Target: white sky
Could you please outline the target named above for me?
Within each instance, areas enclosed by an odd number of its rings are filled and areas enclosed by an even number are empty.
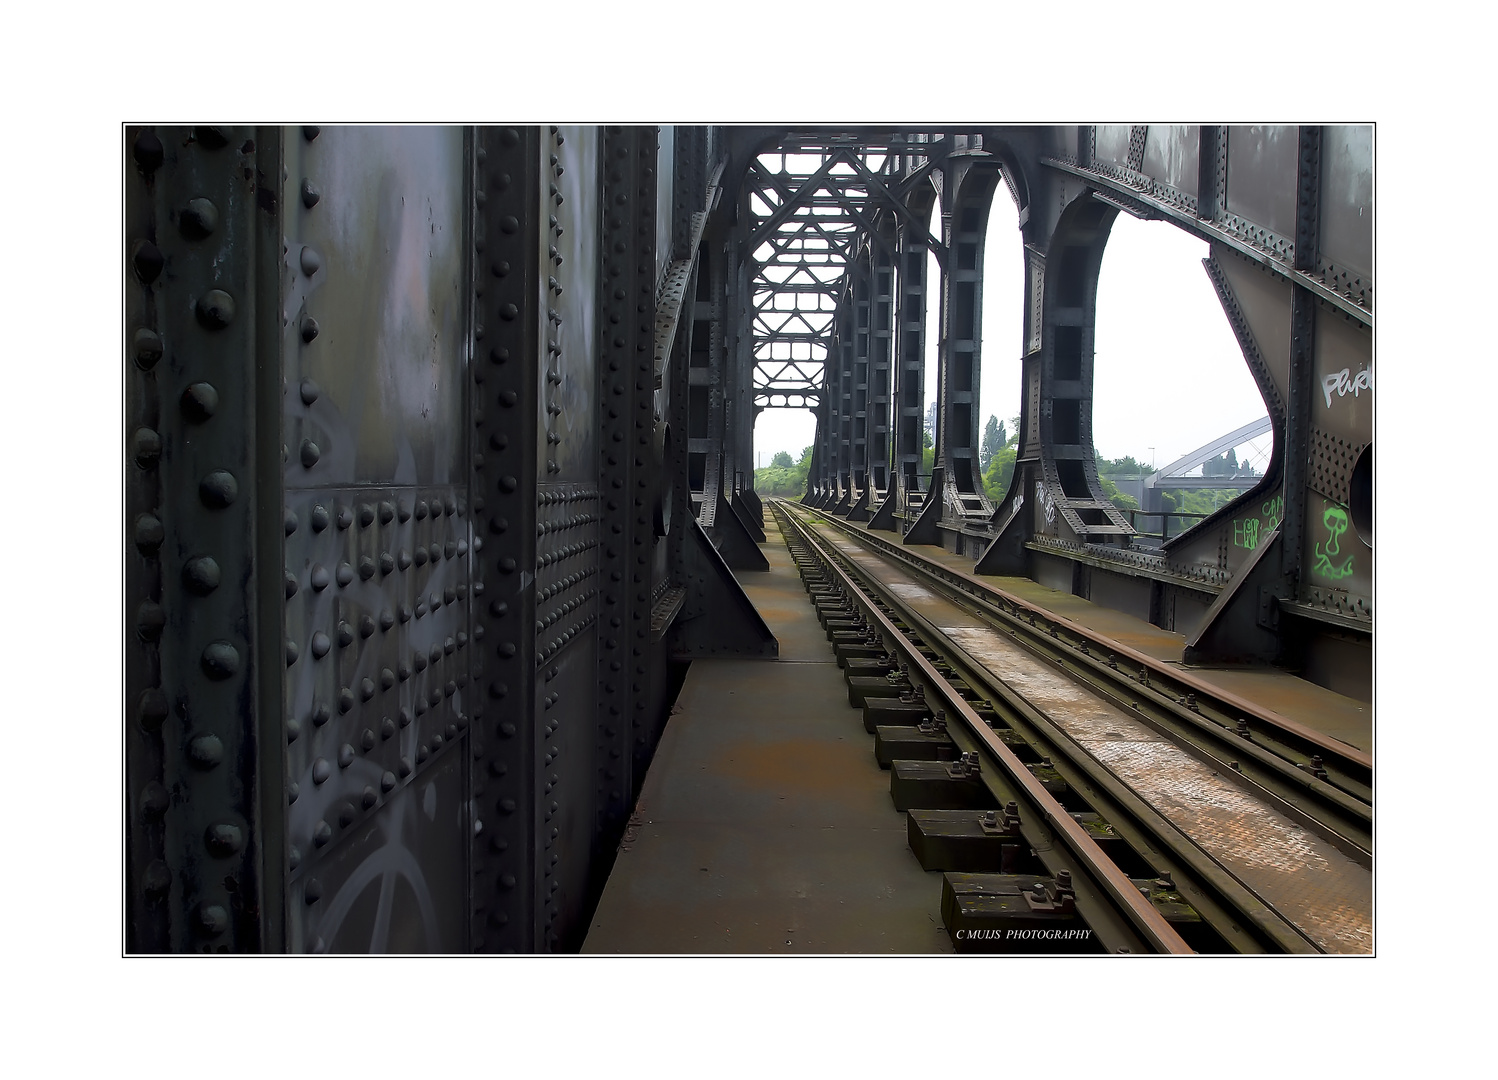
[[[1265,409],[1201,263],[1208,245],[1165,222],[1144,222],[1119,213],[1105,250],[1098,291],[1093,440],[1099,453],[1112,459],[1126,455],[1161,466],[1265,414]],[[992,414],[1007,425],[1020,412],[1024,256],[1013,203],[1002,188],[995,196],[985,254],[980,428]],[[776,451],[785,450],[795,457],[814,439],[815,422],[808,410],[766,410],[759,418],[755,437],[756,465],[766,464]],[[934,310],[928,311],[927,404],[933,399],[936,380]],[[928,274],[934,282],[935,257],[928,263]]]

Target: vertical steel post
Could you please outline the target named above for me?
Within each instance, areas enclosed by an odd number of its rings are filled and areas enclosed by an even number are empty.
[[[279,950],[285,946],[284,741],[280,707],[282,674],[303,643],[286,643],[282,631],[280,340],[279,130],[247,127],[146,128],[128,130],[125,187],[126,235],[126,673],[127,950],[134,952]]]
[[[1290,350],[1285,448],[1284,515],[1281,524],[1280,570],[1285,589],[1293,596],[1300,586],[1309,498],[1310,438],[1314,407],[1315,323],[1318,301],[1309,290],[1298,284],[1292,286]],[[1317,126],[1299,127],[1294,265],[1297,270],[1315,270],[1319,227],[1321,129]]]
[[[473,481],[474,513],[484,525],[487,540],[476,573],[482,601],[473,636],[482,657],[481,684],[488,703],[474,715],[479,734],[474,749],[476,815],[484,829],[473,837],[471,854],[472,946],[478,952],[531,952],[538,948],[537,855],[536,734],[532,709],[536,676],[536,516],[540,462],[540,372],[548,355],[542,353],[544,309],[536,282],[545,278],[540,255],[556,230],[539,218],[543,136],[539,128],[480,128],[476,151],[476,188],[485,197],[475,213],[474,246],[479,265],[475,277],[475,324],[485,328],[473,362],[475,438],[485,458]]]

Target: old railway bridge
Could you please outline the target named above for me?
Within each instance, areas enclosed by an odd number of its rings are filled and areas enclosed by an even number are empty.
[[[126,948],[131,951],[748,952],[1366,952],[1371,948],[1372,142],[1366,126],[1098,126],[921,129],[721,127],[128,127],[124,133],[126,304]],[[1096,287],[1103,250],[1118,214],[1166,222],[1208,243],[1207,273],[1272,425],[1273,458],[1250,490],[1180,534],[1146,546],[1103,492],[1092,445]],[[1025,260],[1022,340],[985,343],[1022,357],[1023,405],[1013,482],[992,503],[977,470],[985,226],[997,200],[1017,213]],[[765,504],[752,491],[754,418],[779,407],[813,409],[817,432],[805,497]],[[929,475],[921,465],[928,326],[937,327],[937,435]]]

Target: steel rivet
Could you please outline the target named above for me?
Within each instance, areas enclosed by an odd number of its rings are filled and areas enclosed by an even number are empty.
[[[193,739],[189,744],[189,756],[195,766],[204,769],[211,769],[222,763],[224,752],[223,742],[216,736],[211,734],[204,734]]]
[[[165,258],[159,247],[148,241],[142,241],[136,247],[132,257],[132,261],[135,272],[143,284],[149,285],[159,276],[164,267]]]
[[[314,188],[309,179],[304,178],[301,185],[301,198],[304,205],[307,209],[313,208],[320,200],[320,193]]]
[[[189,560],[184,566],[182,575],[185,586],[191,592],[199,596],[207,596],[219,586],[221,579],[221,570],[215,559],[208,556],[201,556]],[[291,591],[295,592],[295,579],[291,578]]]
[[[224,509],[236,500],[238,493],[238,484],[234,476],[226,470],[216,470],[206,475],[199,484],[200,499],[210,509]]]
[[[160,167],[164,160],[164,148],[162,142],[153,132],[147,131],[138,134],[132,149],[132,154],[137,165],[148,175]]]
[[[225,680],[234,676],[239,671],[240,659],[237,649],[228,641],[216,641],[206,647],[201,658],[201,666],[208,678],[218,681]]]
[[[157,333],[149,329],[141,328],[136,331],[133,338],[135,363],[143,371],[150,371],[162,357],[164,350],[162,339]]]
[[[316,505],[313,510],[311,517],[311,521],[312,527],[315,532],[321,532],[327,528],[330,520],[328,512],[326,508],[320,505]]]
[[[148,895],[158,896],[168,891],[171,884],[171,872],[164,862],[160,859],[151,861],[144,874],[142,880],[142,887]]]
[[[226,822],[211,824],[205,831],[205,843],[211,855],[222,858],[236,854],[243,846],[243,831],[236,825]]]
[[[205,198],[191,199],[179,215],[179,226],[184,236],[191,240],[201,240],[212,234],[217,228],[219,213],[217,207],[209,200]]]
[[[156,603],[152,601],[145,601],[138,607],[136,621],[136,631],[141,640],[148,642],[155,642],[159,639],[164,629],[165,617],[162,608]]]
[[[135,544],[142,555],[153,555],[164,541],[164,529],[159,519],[153,514],[141,514],[135,520],[134,539]]]
[[[143,692],[139,700],[137,710],[137,720],[144,729],[153,731],[159,729],[169,715],[169,707],[165,694],[158,688],[152,688]]]
[[[204,294],[199,300],[196,306],[197,317],[202,325],[209,330],[222,330],[231,324],[236,313],[234,300],[228,293],[222,290],[214,289]]]
[[[299,264],[303,274],[308,277],[313,277],[322,266],[321,256],[310,246],[303,246],[300,255]]]
[[[162,450],[161,436],[153,429],[142,427],[134,432],[132,440],[132,455],[137,465],[143,469],[153,468],[159,460]]]
[[[170,804],[169,794],[160,782],[153,780],[144,785],[140,799],[140,806],[142,815],[149,820],[158,820],[164,816]]]

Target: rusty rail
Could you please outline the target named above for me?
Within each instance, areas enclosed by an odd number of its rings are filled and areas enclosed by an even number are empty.
[[[1115,952],[1127,950],[1116,933],[1121,923],[1154,952],[1189,955],[1194,951],[1067,811],[1041,784],[964,699],[841,566],[820,547],[813,535],[792,515],[772,502],[783,528],[788,523],[806,548],[864,611],[866,620],[877,627],[886,645],[903,656],[912,672],[944,704],[949,716],[954,716],[988,761],[980,775],[994,788],[995,768],[1006,781],[993,792],[1001,803],[1013,799],[1021,805],[1021,831],[1051,872],[1068,869],[1075,883],[1078,910],[1104,943],[1111,941]],[[1041,820],[1065,849],[1060,853],[1034,826]],[[1100,910],[1105,901],[1111,912]]]
[[[1131,696],[1140,696],[1171,715],[1179,723],[1232,747],[1232,757],[1244,757],[1279,775],[1279,779],[1336,811],[1337,817],[1356,824],[1358,834],[1371,832],[1372,755],[1167,664],[978,578],[930,560],[871,533],[821,513],[818,517],[885,557],[893,559],[943,588],[959,590],[962,601],[979,604],[990,618],[1000,620],[1032,649],[1058,664],[1054,649],[1064,646],[1070,653],[1063,663],[1088,669],[1095,683],[1110,682],[1127,687]],[[1078,644],[1087,644],[1128,664],[1159,683],[1141,682],[1086,651],[1079,651]],[[1164,690],[1174,687],[1197,698],[1195,711]],[[1242,732],[1226,718],[1246,718],[1255,741],[1241,738]],[[1356,834],[1350,840],[1366,854],[1371,837]],[[1025,622],[1027,617],[1044,621],[1044,626]],[[1059,636],[1064,630],[1077,644]],[[1213,712],[1225,718],[1221,721],[1210,719]],[[1318,768],[1328,776],[1316,776]]]
[[[797,533],[809,544],[829,571],[871,609],[882,632],[894,634],[898,651],[919,656],[919,651],[869,597],[874,594],[914,630],[968,683],[994,699],[1004,701],[1009,710],[1056,751],[1074,773],[1085,778],[1110,807],[1107,816],[1153,849],[1159,866],[1185,879],[1196,896],[1192,904],[1232,947],[1247,952],[1268,951],[1300,953],[1321,951],[1293,924],[1099,764],[1075,746],[1049,719],[1000,683],[893,593],[871,579],[862,587],[837,562],[840,557],[795,515],[786,513]],[[946,700],[962,698],[923,656],[912,664],[925,678],[937,680],[933,688]],[[995,737],[966,702],[957,710],[968,726],[979,725],[987,737],[973,732],[986,747]],[[1014,757],[1012,764],[1030,774]]]

